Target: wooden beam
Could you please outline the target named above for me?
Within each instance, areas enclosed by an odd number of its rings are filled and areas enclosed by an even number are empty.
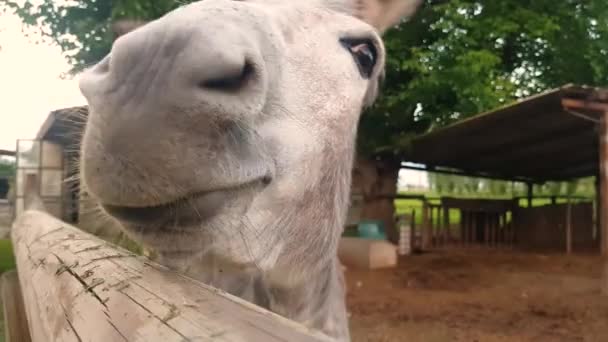
[[[556,151],[562,151],[566,149],[575,150],[579,150],[595,145],[595,135],[593,131],[587,127],[575,131],[571,131],[569,135],[553,136],[547,136],[542,140],[519,146],[519,143],[507,146],[502,150],[497,150],[485,156],[481,155],[471,159],[467,164],[474,168],[483,169],[500,169],[510,165],[518,165],[542,160]],[[465,163],[461,159],[458,163]]]
[[[539,157],[529,160],[522,160],[518,164],[510,166],[506,165],[509,173],[526,175],[529,179],[552,179],[556,177],[560,177],[564,173],[568,174],[571,169],[578,169],[582,164],[587,166],[589,162],[595,162],[597,159],[597,151],[594,149],[584,149],[579,148],[563,149],[562,151],[553,153],[540,158]],[[501,170],[501,165],[494,170]],[[562,168],[566,171],[558,170],[555,168]],[[490,169],[486,171],[492,172]]]
[[[250,303],[172,271],[143,257],[138,256],[69,225],[41,211],[29,209],[17,218],[11,230],[19,278],[31,335],[33,342],[62,341],[235,341],[269,342],[302,341],[331,341],[328,337]]]
[[[603,269],[601,287],[602,294],[608,296],[608,171],[607,167],[608,159],[608,108],[607,108],[600,120],[599,139],[599,172],[600,212],[600,225]]]
[[[421,220],[422,218],[421,231],[421,250],[424,251],[428,250],[430,246],[432,229],[432,225],[429,219],[429,205],[428,200],[424,200],[422,208],[422,215]]]
[[[592,123],[573,117],[565,117],[561,109],[556,109],[555,112],[544,112],[540,115],[528,115],[535,120],[517,120],[517,125],[522,129],[511,131],[507,134],[497,133],[504,129],[501,125],[488,127],[485,136],[468,135],[461,137],[460,141],[448,150],[438,150],[437,153],[446,152],[450,153],[439,154],[441,161],[449,164],[468,165],[479,160],[483,160],[504,154],[528,154],[527,150],[542,144],[551,144],[554,140],[576,135],[583,131],[588,131]],[[478,141],[484,141],[484,144],[479,144]],[[432,153],[426,156],[432,158]],[[556,119],[557,114],[562,116]],[[590,134],[589,139],[593,138]]]
[[[525,182],[533,181],[535,180],[524,177],[521,177],[497,174],[488,174],[480,172],[471,171],[465,170],[449,170],[439,169],[433,166],[417,166],[402,164],[400,168],[406,169],[422,171],[461,176],[500,180],[520,182]]]
[[[24,309],[23,299],[19,283],[17,272],[13,270],[4,273],[0,279],[0,301],[3,305],[4,322],[5,330],[5,342],[30,342],[31,339],[29,331],[27,318]]]
[[[533,203],[533,185],[532,183],[528,183],[526,184],[527,188],[527,200],[528,208],[531,208]]]
[[[586,110],[596,111],[601,113],[608,112],[608,103],[598,102],[564,98],[561,102],[563,107],[567,109],[571,109]]]
[[[566,223],[566,253],[571,255],[572,251],[572,205],[570,197],[569,196],[567,202]]]
[[[478,141],[486,135],[488,127],[505,127],[510,125],[515,121],[522,127],[529,127],[528,123],[533,122],[541,123],[543,120],[539,121],[539,114],[548,113],[554,113],[561,110],[560,101],[560,95],[558,90],[555,90],[550,93],[539,94],[503,107],[468,118],[425,134],[413,140],[414,150],[418,144],[430,147],[423,152],[429,156],[436,153],[444,154],[440,152],[446,149],[445,142],[452,142],[465,137],[476,137],[475,140]],[[450,150],[459,146],[451,145]]]

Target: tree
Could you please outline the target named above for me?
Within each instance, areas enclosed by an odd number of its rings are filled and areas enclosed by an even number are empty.
[[[388,54],[386,78],[382,94],[374,106],[361,117],[358,144],[358,168],[371,177],[365,177],[365,202],[372,209],[363,211],[386,222],[390,230],[393,224],[394,202],[383,200],[380,195],[390,195],[396,192],[397,177],[403,153],[408,150],[411,139],[418,134],[509,102],[514,99],[568,83],[576,83],[603,86],[608,83],[608,2],[604,0],[448,0],[426,0],[425,4],[412,19],[387,32],[385,38]],[[154,20],[181,3],[174,0],[75,0],[59,5],[53,0],[41,0],[41,6],[36,6],[30,1],[0,0],[5,9],[15,11],[27,25],[39,25],[41,33],[59,43],[77,71],[97,61],[110,50],[112,36],[109,23],[121,18]]]
[[[60,46],[67,59],[73,66],[72,73],[76,73],[99,61],[110,51],[113,40],[113,34],[111,24],[121,19],[127,19],[150,20],[158,18],[187,1],[167,0],[88,0],[58,1],[52,0],[30,1],[0,0],[0,5],[4,11],[10,11],[18,15],[26,26],[35,29],[41,38],[50,38]]]
[[[4,159],[0,157],[0,176],[7,176],[5,177],[11,176],[11,178],[14,174],[16,169],[15,161],[8,159]]]
[[[515,99],[568,83],[574,83],[604,86],[608,84],[608,8],[606,0],[575,1],[529,0],[453,0],[433,5],[429,0],[413,19],[388,32],[385,38],[388,53],[386,82],[380,100],[362,117],[359,139],[360,155],[374,157],[376,166],[391,165],[396,169],[413,136],[422,131],[429,130],[502,105]],[[377,215],[387,220],[392,214],[392,203],[386,203],[384,212]],[[376,182],[392,182],[392,175],[384,174],[387,179]]]

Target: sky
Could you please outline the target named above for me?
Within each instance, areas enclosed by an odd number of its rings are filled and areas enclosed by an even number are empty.
[[[86,102],[78,87],[78,77],[62,79],[61,75],[70,70],[70,66],[62,54],[59,47],[51,42],[38,44],[34,43],[34,39],[25,36],[20,20],[16,15],[5,13],[0,16],[0,149],[15,150],[16,139],[30,139],[35,138],[37,131],[50,112],[54,110],[67,107],[85,105]],[[422,186],[427,186],[426,173],[412,170],[401,170],[399,180],[400,188],[407,185]]]
[[[25,37],[20,20],[17,16],[4,12],[0,17],[0,149],[15,150],[16,139],[29,139],[34,138],[40,126],[50,111],[61,108],[86,104],[80,92],[78,86],[77,79],[61,79],[61,75],[69,71],[70,67],[57,45],[49,43],[43,44],[35,44],[32,38]]]

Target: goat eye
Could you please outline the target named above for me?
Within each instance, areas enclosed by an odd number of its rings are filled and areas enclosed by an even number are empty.
[[[367,40],[363,40],[341,39],[342,44],[352,55],[355,61],[362,76],[367,79],[371,77],[372,74],[377,61],[377,52],[375,46],[372,42]]]

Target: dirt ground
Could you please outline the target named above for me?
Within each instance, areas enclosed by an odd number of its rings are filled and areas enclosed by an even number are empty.
[[[470,342],[523,341],[608,341],[608,298],[599,297],[600,259],[596,256],[518,253],[505,251],[452,250],[401,258],[398,268],[374,271],[347,270],[348,302],[353,342],[387,341],[465,341]]]

